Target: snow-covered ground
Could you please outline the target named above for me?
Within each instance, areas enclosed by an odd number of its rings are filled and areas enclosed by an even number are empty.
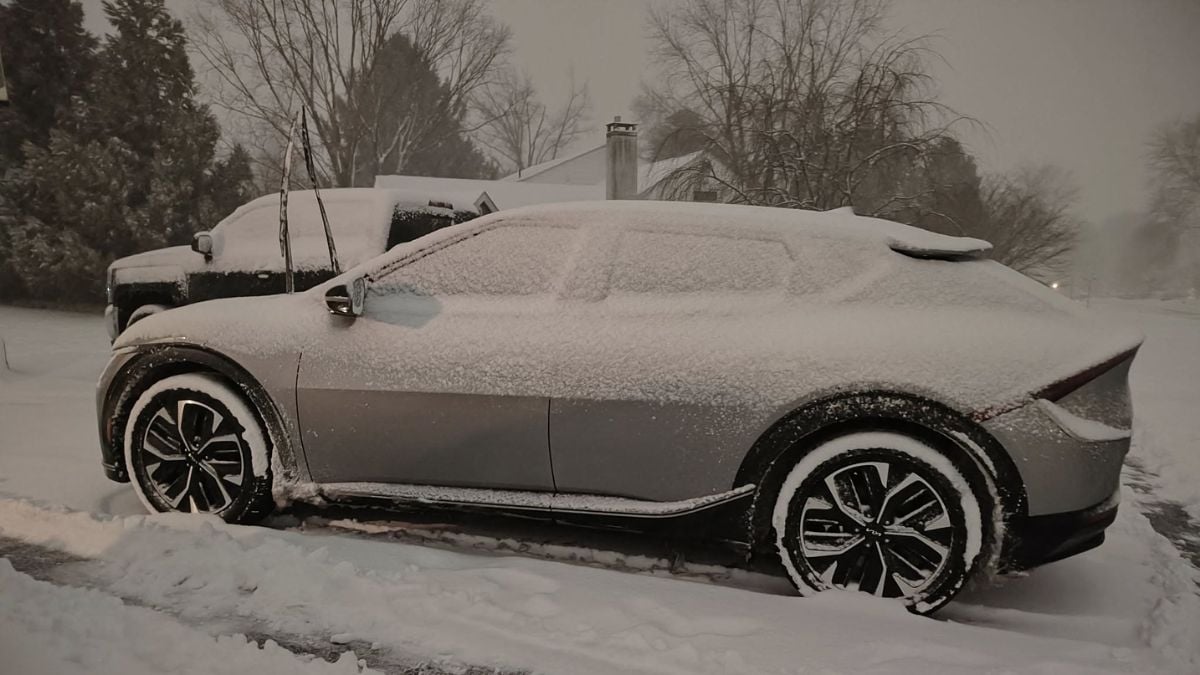
[[[360,668],[392,672],[461,671],[468,665],[544,673],[1037,672],[1200,672],[1200,608],[1196,570],[1149,523],[1150,500],[1180,503],[1196,519],[1200,507],[1200,305],[1106,301],[1095,305],[1119,323],[1140,327],[1149,336],[1132,374],[1138,425],[1131,482],[1151,484],[1150,494],[1126,489],[1126,504],[1103,547],[992,588],[970,591],[939,614],[939,621],[912,616],[887,602],[832,592],[808,600],[777,592],[786,585],[745,575],[713,579],[628,570],[654,563],[610,553],[574,552],[553,557],[624,563],[607,568],[505,553],[509,548],[483,538],[447,538],[438,547],[351,536],[330,528],[307,531],[226,526],[215,519],[144,515],[130,487],[107,482],[99,467],[92,388],[109,346],[99,317],[0,307],[0,336],[6,341],[10,370],[0,365],[0,557],[0,614],[0,673],[285,672],[359,672]]]

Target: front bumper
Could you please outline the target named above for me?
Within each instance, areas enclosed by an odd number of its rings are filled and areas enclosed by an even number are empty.
[[[1104,541],[1106,528],[1115,521],[1120,498],[1118,490],[1099,504],[1077,511],[1037,516],[1025,516],[1010,522],[1010,549],[1005,553],[1002,567],[1004,571],[1024,570],[1066,558],[1097,547]]]
[[[105,309],[104,315],[105,319],[107,333],[111,344],[119,334],[119,322],[118,324],[119,314],[118,310],[113,304],[108,304]]]

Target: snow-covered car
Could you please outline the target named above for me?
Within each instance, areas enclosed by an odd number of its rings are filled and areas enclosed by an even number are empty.
[[[279,254],[280,195],[274,193],[246,203],[216,225],[212,231],[195,233],[191,246],[175,246],[132,255],[114,261],[107,270],[107,327],[110,339],[141,318],[166,309],[215,298],[277,294],[285,291],[283,258]],[[395,191],[359,188],[326,190],[321,193],[335,239],[342,268],[354,266],[393,247],[450,224],[462,222],[478,215],[471,209],[455,209],[451,202]],[[321,216],[312,190],[289,193],[289,227],[292,233],[296,289],[305,290],[333,277]]]
[[[748,565],[781,566],[802,593],[842,587],[902,599],[919,612],[943,606],[974,575],[1025,568],[1096,547],[1116,514],[1120,467],[1130,444],[1131,412],[1126,376],[1142,337],[1096,323],[1080,306],[986,257],[987,242],[943,236],[842,210],[824,213],[742,206],[643,202],[603,202],[536,206],[496,213],[416,239],[301,294],[209,301],[147,318],[122,334],[99,384],[98,405],[104,469],[112,480],[130,481],[149,510],[208,512],[239,523],[259,518],[288,496],[493,509],[661,531],[729,547]]]

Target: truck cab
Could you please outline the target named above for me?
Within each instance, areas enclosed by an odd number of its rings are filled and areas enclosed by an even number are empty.
[[[107,300],[106,315],[109,338],[114,339],[128,326],[146,316],[178,306],[223,297],[265,295],[285,293],[285,266],[280,247],[280,196],[275,194],[261,197],[238,208],[210,231],[195,233],[191,246],[174,246],[128,256],[115,261],[108,267],[106,285]],[[478,215],[474,209],[456,209],[451,202],[424,198],[396,191],[368,188],[346,188],[321,191],[342,270],[348,269],[395,246]],[[315,194],[308,190],[289,192],[288,205],[289,230],[292,243],[295,290],[302,292],[334,276]]]

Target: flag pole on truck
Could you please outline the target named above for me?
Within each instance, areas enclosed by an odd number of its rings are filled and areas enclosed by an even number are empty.
[[[287,212],[290,183],[291,164],[296,127],[299,119],[299,113],[293,120],[289,129],[288,140],[285,151],[280,199],[280,223],[279,240],[282,254],[285,260],[285,291],[289,294],[294,293],[294,275],[291,244]]]
[[[341,272],[335,245],[325,207],[321,197],[317,181],[308,127],[306,108],[301,107],[301,138],[306,167],[318,206],[322,220],[333,276],[339,275]]]
[[[294,270],[287,210],[292,157],[297,126],[300,130],[301,144],[307,171],[321,217],[333,275],[339,275],[341,271],[335,244],[326,210],[319,189],[308,128],[306,107],[302,106],[299,112],[293,120],[289,130],[283,166],[283,175],[280,196],[280,229],[279,236],[281,252],[285,259],[285,289],[289,294],[294,292]]]

